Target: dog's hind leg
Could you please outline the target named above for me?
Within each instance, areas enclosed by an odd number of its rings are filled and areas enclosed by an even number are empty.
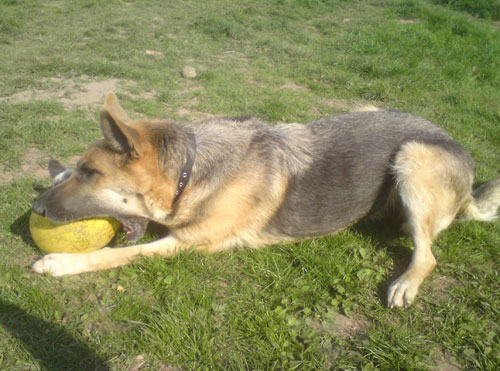
[[[437,235],[451,224],[460,209],[468,199],[472,189],[472,167],[463,153],[458,150],[454,153],[438,145],[432,145],[413,142],[405,144],[396,157],[393,168],[398,191],[414,241],[414,249],[411,262],[405,273],[390,285],[388,292],[388,307],[407,307],[413,302],[423,281],[436,266],[436,260],[431,250],[431,243]]]
[[[46,255],[34,263],[31,267],[36,273],[48,273],[53,276],[57,276],[70,275],[101,270],[108,269],[128,264],[138,256],[151,256],[156,255],[165,256],[172,256],[189,247],[183,244],[173,236],[168,236],[159,240],[146,244],[117,248],[104,248],[93,252],[81,254],[61,253],[55,253]]]

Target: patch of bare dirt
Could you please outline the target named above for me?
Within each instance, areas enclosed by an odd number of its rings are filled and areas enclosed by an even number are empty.
[[[147,363],[146,359],[144,355],[138,355],[132,360],[132,364],[127,368],[127,371],[140,371],[148,369],[149,370],[151,365],[147,365]],[[174,366],[171,364],[165,364],[161,362],[160,362],[156,365],[155,370],[162,371],[182,371],[182,367],[180,366]]]
[[[335,319],[336,327],[335,331],[335,335],[343,339],[347,339],[352,337],[370,325],[368,319],[362,316],[350,317],[340,314],[338,314]]]
[[[322,114],[321,110],[317,107],[312,107],[310,110],[311,114],[316,117],[318,117],[322,116]]]
[[[0,171],[0,184],[8,183],[17,178],[24,176],[29,175],[34,178],[39,179],[45,178],[49,176],[48,169],[48,157],[35,147],[30,147],[26,152],[23,159],[23,163],[20,169],[16,171]]]
[[[159,363],[157,367],[157,370],[160,371],[182,371],[182,367],[180,366],[174,366],[170,364],[164,365],[166,364],[160,363]]]
[[[226,115],[220,114],[215,114],[199,111],[195,109],[199,102],[197,97],[192,97],[185,102],[180,108],[167,108],[168,111],[175,114],[185,121],[190,122],[198,122],[205,121],[211,119],[217,118],[226,117]],[[181,95],[188,94],[191,92],[203,89],[198,86],[189,86],[180,92]]]
[[[434,354],[434,358],[435,364],[429,368],[431,370],[442,371],[458,371],[462,369],[457,363],[453,356],[451,354],[441,351],[439,351]]]
[[[328,99],[323,99],[321,103],[326,106],[331,108],[338,109],[346,109],[351,105],[348,101],[343,99],[327,98]]]
[[[145,53],[146,55],[157,56],[162,57],[164,54],[162,52],[153,50],[146,50]]]
[[[312,319],[306,320],[306,324],[317,331],[332,334],[343,339],[351,338],[366,328],[370,326],[370,322],[365,316],[358,315],[350,317],[337,313],[332,321],[321,322],[320,320],[316,319],[317,320]]]
[[[412,24],[417,23],[417,20],[409,19],[402,19],[398,21],[398,23],[403,24]]]
[[[354,112],[360,112],[377,111],[380,109],[371,104],[361,103],[356,103],[352,106],[351,107],[351,111]]]
[[[58,98],[64,105],[65,107],[70,108],[76,106],[81,106],[86,107],[90,105],[101,104],[104,100],[106,93],[110,91],[117,91],[118,89],[119,80],[113,79],[107,79],[109,80],[87,82],[82,84],[80,89],[74,89],[73,91],[69,91],[67,95]]]
[[[81,157],[81,155],[76,155],[71,157],[70,157],[66,163],[63,165],[65,165],[70,168],[74,168],[76,165],[78,161]]]
[[[118,92],[123,92],[130,95],[125,88],[130,87],[135,87],[136,85],[133,81],[113,79],[95,81],[84,76],[77,79],[66,79],[58,77],[43,79],[42,84],[47,85],[47,89],[32,90],[28,90],[17,93],[10,96],[0,97],[0,101],[5,101],[11,103],[19,103],[42,100],[52,100],[54,99],[63,104],[66,109],[72,109],[76,107],[93,109],[97,105],[101,105],[107,92],[111,91]],[[147,98],[151,98],[155,96],[155,92],[147,92],[134,97]]]
[[[135,357],[131,365],[131,366],[128,367],[127,371],[139,371],[141,368],[146,362],[145,358],[143,355],[139,355]]]
[[[198,111],[193,109],[185,108],[180,108],[175,110],[175,113],[179,116],[184,120],[191,122],[197,122],[209,120],[209,119],[225,117],[225,115],[219,114],[214,114]]]
[[[457,280],[451,277],[445,276],[438,276],[434,278],[427,284],[430,289],[430,294],[436,297],[438,300],[442,301],[446,300],[449,291],[452,287],[456,287],[460,284]]]
[[[0,185],[3,184],[8,183],[16,179],[29,176],[35,179],[44,179],[50,177],[48,169],[48,165],[49,157],[36,147],[30,147],[25,154],[20,169],[16,170],[0,170]],[[68,161],[62,164],[70,168],[74,168],[77,162],[81,156],[77,155],[78,156],[72,156]]]
[[[377,111],[380,109],[375,106],[365,102],[351,102],[347,100],[343,99],[327,98],[329,99],[323,99],[321,103],[325,106],[338,110],[346,110],[352,112],[358,112]]]
[[[279,89],[289,89],[295,91],[306,91],[310,90],[306,87],[296,84],[293,82],[288,82],[279,87],[281,88]]]

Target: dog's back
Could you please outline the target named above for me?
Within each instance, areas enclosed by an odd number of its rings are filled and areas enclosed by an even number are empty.
[[[472,160],[466,150],[452,139],[446,132],[420,117],[395,111],[353,113],[314,120],[306,126],[308,138],[302,137],[301,141],[309,143],[309,157],[303,160],[309,164],[300,173],[290,174],[286,199],[266,228],[270,233],[297,238],[328,234],[352,224],[371,212],[373,208],[385,202],[394,185],[394,177],[391,169],[396,155],[405,143],[412,141],[438,146],[452,152],[463,164],[464,168],[472,174],[473,170]],[[286,126],[276,126],[273,130],[277,132],[289,130]]]

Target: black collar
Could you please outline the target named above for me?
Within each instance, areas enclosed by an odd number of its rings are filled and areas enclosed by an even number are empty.
[[[180,175],[178,179],[177,186],[172,204],[173,206],[177,202],[187,185],[189,181],[194,163],[196,152],[196,141],[194,133],[190,131],[189,135],[191,144],[191,150],[188,150],[186,156],[186,161],[183,167],[182,167]]]

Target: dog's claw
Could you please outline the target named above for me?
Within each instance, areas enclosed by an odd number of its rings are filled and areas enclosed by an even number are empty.
[[[418,286],[408,278],[403,275],[395,281],[389,286],[388,293],[388,299],[387,303],[390,308],[405,308],[411,305],[417,295],[418,291]]]
[[[35,272],[40,274],[47,273],[55,277],[79,273],[83,271],[84,265],[81,258],[80,254],[58,253],[54,253],[46,255],[31,265],[31,269]]]

